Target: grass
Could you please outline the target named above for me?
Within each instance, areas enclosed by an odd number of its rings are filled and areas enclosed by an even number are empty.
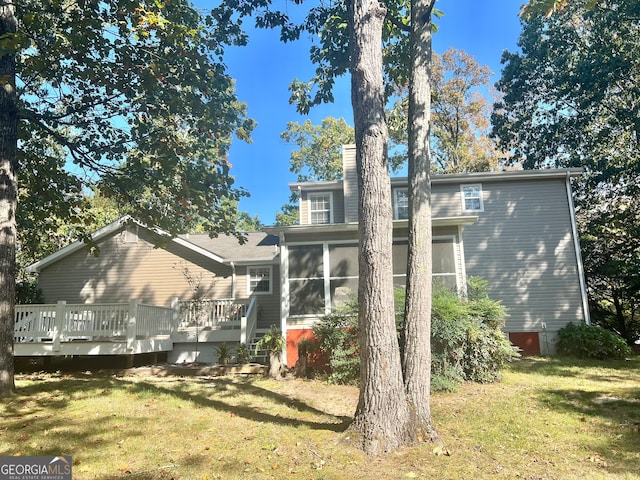
[[[403,478],[640,479],[640,359],[623,362],[591,362],[550,359],[526,359],[513,365],[500,384],[466,384],[458,392],[432,395],[432,415],[444,443],[443,452],[426,443],[372,459],[350,445],[345,432],[357,402],[357,388],[330,385],[317,381],[286,380],[278,382],[260,378],[230,377],[153,377],[98,374],[33,374],[17,376],[18,395],[0,402],[0,455],[73,455],[75,479],[380,479]]]

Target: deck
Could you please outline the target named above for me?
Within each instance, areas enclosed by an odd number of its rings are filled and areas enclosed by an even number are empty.
[[[255,298],[249,299],[236,299],[181,301],[175,299],[170,308],[143,304],[135,300],[125,303],[103,304],[68,304],[63,301],[53,304],[15,305],[14,356],[117,355],[132,355],[172,351],[174,343],[205,342],[236,342],[248,344],[253,340],[257,329],[257,309]]]

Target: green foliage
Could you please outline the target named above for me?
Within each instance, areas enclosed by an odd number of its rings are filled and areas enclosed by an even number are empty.
[[[497,85],[504,97],[496,106],[492,119],[494,134],[499,137],[503,148],[513,153],[513,160],[528,168],[544,168],[552,165],[565,167],[582,166],[586,172],[574,184],[577,219],[594,322],[619,334],[631,343],[640,337],[640,202],[640,121],[640,105],[637,100],[640,93],[640,27],[637,0],[621,0],[610,6],[589,0],[531,0],[524,14],[518,52],[506,52],[503,56],[504,69]]]
[[[37,284],[36,280],[27,280],[16,283],[16,293],[15,304],[41,304],[45,303],[45,299],[44,294]]]
[[[289,203],[285,204],[281,207],[281,211],[276,213],[276,225],[294,225],[299,223],[299,214],[298,193],[293,191],[290,197]]]
[[[219,343],[216,347],[217,363],[221,365],[226,365],[230,358],[231,353],[228,345],[226,341],[225,342]]]
[[[220,205],[224,198],[236,199],[245,193],[233,186],[227,154],[232,136],[248,141],[254,122],[246,118],[246,106],[236,99],[232,80],[226,73],[222,57],[224,46],[244,42],[233,25],[212,17],[206,18],[186,0],[166,2],[111,1],[99,2],[62,2],[55,0],[19,0],[16,12],[19,28],[12,41],[5,40],[2,45],[17,58],[20,130],[19,162],[21,169],[20,181],[32,192],[38,192],[41,198],[21,196],[24,207],[17,214],[30,217],[19,223],[47,227],[47,211],[62,219],[74,219],[82,204],[83,188],[99,180],[101,193],[134,211],[127,211],[146,224],[158,226],[173,233],[183,230],[183,222],[197,217],[204,220],[206,231],[217,232],[235,231],[234,219]],[[65,167],[65,163],[74,163],[72,170]]]
[[[633,354],[632,350],[625,342],[622,338],[609,331],[597,326],[583,324],[577,325],[570,323],[558,331],[558,338],[556,343],[557,353],[560,355],[582,358],[603,359],[620,359]]]
[[[250,363],[250,353],[247,345],[243,343],[238,346],[236,353],[237,361],[240,364],[246,364]]]
[[[343,175],[342,164],[342,145],[354,143],[355,139],[353,128],[343,118],[337,119],[329,116],[322,120],[321,125],[313,125],[309,119],[301,124],[297,122],[288,122],[286,129],[280,136],[284,141],[297,147],[290,155],[290,171],[296,174],[299,182],[312,181],[327,181],[341,179]]]
[[[451,173],[489,171],[496,168],[502,154],[498,149],[495,141],[490,136],[490,118],[491,104],[484,92],[488,86],[491,72],[488,67],[478,64],[472,56],[461,50],[449,48],[441,55],[436,53],[432,54],[431,87],[431,116],[432,159],[434,167],[440,172]],[[408,93],[406,87],[402,86],[392,107],[387,114],[391,143],[396,147],[391,157],[392,162],[396,165],[405,159],[403,148],[397,149],[401,146],[406,146],[408,141]]]
[[[468,300],[461,299],[456,293],[443,287],[434,287],[432,314],[431,346],[432,352],[432,390],[452,391],[464,380],[486,383],[498,380],[506,364],[519,356],[501,330],[505,323],[506,309],[500,302],[488,298],[485,280],[472,277],[468,282],[471,294]],[[358,305],[354,298],[337,308],[314,327],[313,332],[318,342],[318,348],[328,354],[330,371],[329,381],[333,383],[354,383],[358,381],[360,362],[358,344]],[[404,290],[396,289],[395,296],[396,321],[400,332],[403,319]]]
[[[266,350],[271,354],[281,354],[284,350],[286,346],[286,342],[281,330],[275,325],[271,325],[270,329],[260,338],[256,345],[256,352],[261,349]]]
[[[317,348],[328,355],[329,371],[328,381],[331,383],[348,384],[357,382],[360,370],[360,354],[358,344],[358,306],[356,297],[352,297],[347,301],[333,309],[332,313],[326,316],[317,324],[313,328],[313,335],[317,342]]]

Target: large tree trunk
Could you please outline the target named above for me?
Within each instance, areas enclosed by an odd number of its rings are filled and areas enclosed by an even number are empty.
[[[430,340],[432,297],[432,234],[430,164],[431,160],[429,143],[430,129],[430,112],[431,10],[435,0],[414,0],[412,4],[411,59],[411,68],[408,123],[409,127],[409,160],[408,164],[409,184],[409,249],[407,272],[407,289],[405,305],[403,372],[407,398],[417,435],[424,440],[436,440],[436,433],[431,420],[430,406],[431,355]]]
[[[14,390],[13,336],[14,332],[15,272],[15,257],[16,231],[15,214],[17,203],[17,184],[16,175],[17,153],[17,128],[18,124],[17,97],[15,86],[15,54],[6,54],[0,58],[0,397],[9,396]],[[13,4],[0,0],[0,37],[16,33],[15,8]]]
[[[382,67],[382,28],[386,11],[384,5],[376,0],[352,0],[349,4],[352,98],[357,154],[356,158],[358,174],[360,251],[359,256],[359,323],[361,358],[360,394],[353,426],[359,433],[364,451],[372,455],[392,450],[411,441],[410,417],[403,386],[400,355],[395,326],[392,267],[392,218],[391,195],[387,153],[387,141],[388,135],[384,111],[384,93]]]

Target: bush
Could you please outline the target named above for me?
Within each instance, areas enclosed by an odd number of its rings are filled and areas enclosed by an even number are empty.
[[[506,364],[519,356],[502,331],[507,313],[501,302],[493,300],[487,295],[487,281],[473,277],[468,280],[469,299],[460,299],[457,294],[441,287],[435,287],[432,314],[432,374],[436,380],[435,385],[452,383],[457,384],[465,380],[483,383],[492,382],[500,379],[501,373]],[[442,382],[436,378],[442,376]]]
[[[316,348],[325,353],[328,359],[327,371],[329,371],[328,382],[339,384],[352,384],[358,381],[360,369],[360,355],[358,343],[358,308],[357,301],[353,296],[345,303],[335,308],[331,314],[323,318],[321,322],[313,327],[313,335],[317,341]]]
[[[431,332],[432,370],[432,391],[453,390],[464,380],[479,382],[491,382],[499,379],[501,371],[509,361],[519,356],[501,330],[506,316],[506,309],[500,303],[489,298],[484,280],[472,278],[469,282],[470,299],[462,299],[455,293],[440,286],[434,286]],[[330,373],[328,380],[333,383],[356,383],[359,377],[360,363],[357,334],[358,330],[358,302],[353,298],[314,326],[313,333],[318,342],[318,348],[327,353]],[[404,290],[398,290],[395,295],[396,321],[400,338],[404,305]]]
[[[633,354],[631,347],[622,338],[611,332],[600,327],[583,324],[579,325],[570,323],[558,331],[558,338],[556,344],[556,348],[558,355],[569,356],[580,358],[605,359],[619,359]]]

